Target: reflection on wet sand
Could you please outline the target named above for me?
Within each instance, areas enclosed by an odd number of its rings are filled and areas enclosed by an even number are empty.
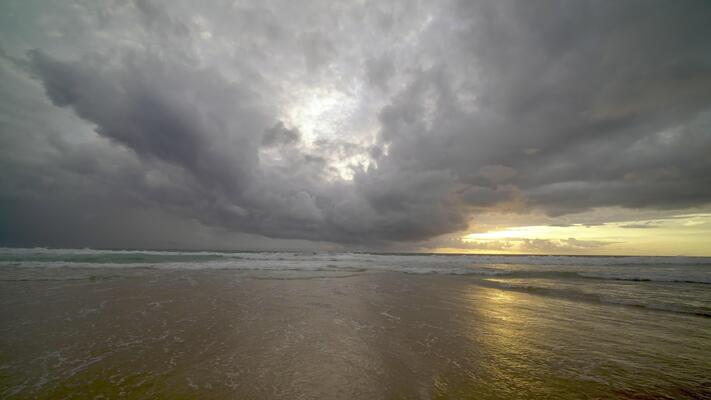
[[[3,398],[61,398],[102,396],[106,398],[342,398],[346,399],[435,398],[697,398],[709,395],[711,328],[708,319],[550,298],[489,287],[477,278],[389,273],[283,273],[279,272],[114,270],[87,280],[0,282],[0,314],[5,325],[0,332],[0,392]]]

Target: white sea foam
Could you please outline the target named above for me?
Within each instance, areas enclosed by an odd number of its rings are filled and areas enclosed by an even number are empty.
[[[494,276],[539,277],[543,275],[551,279],[587,278],[617,280],[700,283],[711,283],[711,258],[693,257],[626,257],[538,256],[397,254],[349,253],[261,252],[177,251],[156,251],[34,248],[30,249],[0,248],[0,267],[69,268],[144,268],[167,269],[218,269],[284,271],[390,271],[417,274],[441,274]]]

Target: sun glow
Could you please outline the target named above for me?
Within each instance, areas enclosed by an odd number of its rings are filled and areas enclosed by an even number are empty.
[[[592,225],[574,224],[556,226],[552,225],[526,226],[510,227],[466,234],[460,238],[461,247],[440,248],[436,251],[449,252],[519,253],[622,254],[675,255],[706,256],[711,254],[711,213],[697,213],[670,216],[666,218],[605,223]]]
[[[527,238],[528,237],[537,237],[545,233],[549,227],[541,226],[525,226],[521,227],[516,227],[480,233],[472,233],[464,236],[461,240],[468,241],[502,239]]]

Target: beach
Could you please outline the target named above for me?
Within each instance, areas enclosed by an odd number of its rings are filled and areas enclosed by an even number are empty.
[[[711,318],[703,314],[708,300],[695,295],[699,308],[674,310],[595,300],[591,297],[569,295],[577,280],[572,278],[555,294],[543,274],[528,278],[527,286],[521,286],[522,274],[455,274],[453,269],[422,273],[389,268],[385,256],[295,255],[239,255],[232,265],[251,265],[255,268],[229,268],[226,259],[203,260],[201,254],[167,255],[168,261],[133,259],[155,255],[98,254],[85,261],[74,253],[59,256],[5,256],[0,274],[0,397],[11,399],[34,398],[110,398],[385,399],[548,398],[695,399],[711,397]],[[621,292],[633,293],[641,285],[657,284],[681,292],[692,290],[708,293],[708,284],[597,279],[587,285],[615,284]],[[430,265],[452,265],[452,259],[431,256]],[[325,267],[319,263],[324,256],[333,260]]]

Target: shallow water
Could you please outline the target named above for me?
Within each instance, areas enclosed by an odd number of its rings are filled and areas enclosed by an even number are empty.
[[[0,251],[0,392],[2,398],[332,398],[671,398],[711,398],[711,263],[708,259],[676,258],[425,256],[353,254],[108,252],[89,250],[4,250]]]

